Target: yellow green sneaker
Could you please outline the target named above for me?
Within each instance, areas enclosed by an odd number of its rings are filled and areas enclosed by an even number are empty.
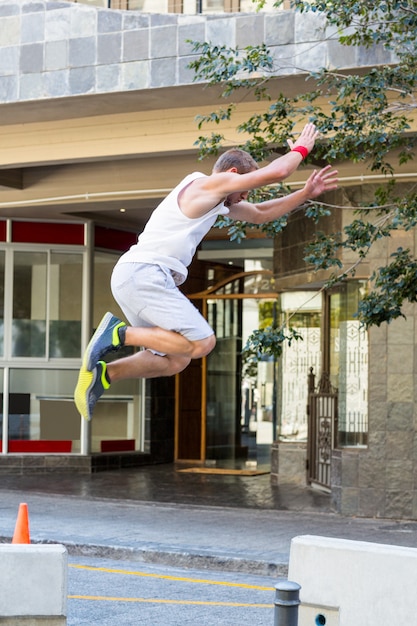
[[[110,388],[110,383],[106,375],[107,367],[105,361],[99,361],[93,371],[88,371],[82,366],[80,370],[77,385],[74,394],[74,399],[77,409],[82,417],[90,422],[94,408],[98,400],[102,395],[106,389]]]
[[[87,347],[83,357],[82,367],[87,371],[92,372],[97,363],[106,354],[111,351],[115,351],[119,349],[124,345],[125,333],[127,327],[125,323],[108,311],[103,317],[92,337]]]

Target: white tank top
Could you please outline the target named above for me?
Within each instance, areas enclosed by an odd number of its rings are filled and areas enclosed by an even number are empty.
[[[203,216],[198,218],[190,218],[183,214],[178,203],[178,196],[181,191],[194,180],[206,176],[199,172],[194,172],[183,179],[154,210],[142,233],[138,236],[138,241],[119,259],[119,263],[136,262],[164,265],[170,269],[177,285],[183,283],[188,273],[187,269],[191,262],[198,245],[213,225],[219,215],[229,214],[229,210],[222,202],[216,206]]]

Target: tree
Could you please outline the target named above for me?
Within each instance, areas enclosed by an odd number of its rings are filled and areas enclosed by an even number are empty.
[[[293,99],[282,94],[272,101],[267,84],[276,71],[271,54],[265,45],[249,46],[242,50],[214,45],[208,42],[192,42],[199,57],[189,65],[195,70],[196,79],[222,85],[225,105],[210,114],[198,118],[199,129],[212,122],[219,126],[219,132],[199,136],[198,140],[201,156],[217,153],[224,139],[220,131],[222,120],[232,120],[236,106],[230,99],[238,100],[241,92],[252,90],[257,100],[265,103],[265,112],[254,114],[236,128],[250,136],[241,146],[259,160],[282,148],[298,122],[307,118],[316,123],[324,139],[314,150],[314,161],[349,160],[362,163],[371,171],[385,174],[389,181],[377,189],[372,203],[358,209],[352,222],[339,232],[330,234],[319,233],[306,249],[305,260],[317,269],[328,269],[331,275],[326,286],[339,282],[356,269],[343,267],[341,259],[343,250],[355,251],[359,262],[366,258],[375,242],[389,237],[393,231],[414,229],[417,223],[417,193],[414,186],[398,194],[394,168],[414,158],[416,138],[410,131],[411,121],[416,112],[417,56],[417,8],[413,1],[384,0],[377,2],[350,0],[292,0],[292,8],[303,13],[312,12],[320,15],[334,28],[335,36],[343,46],[370,48],[378,45],[388,62],[360,72],[345,72],[324,68],[309,74],[311,88]],[[417,302],[417,260],[408,249],[397,248],[387,264],[371,274],[369,292],[360,302],[358,316],[366,327],[383,324],[403,315],[404,302]],[[323,215],[328,215],[332,207],[313,201],[303,208],[307,217],[318,222]],[[228,226],[231,239],[242,239],[251,225],[240,223],[232,224],[223,218],[222,226]],[[286,225],[286,218],[260,228],[271,235],[281,231]],[[332,106],[324,112],[320,106],[319,100],[324,94]],[[262,195],[283,192],[269,189],[260,191]],[[261,342],[258,336],[251,348],[258,349]],[[260,6],[265,3],[261,0],[252,0]],[[284,332],[281,341],[289,338]],[[290,339],[299,338],[290,332]]]

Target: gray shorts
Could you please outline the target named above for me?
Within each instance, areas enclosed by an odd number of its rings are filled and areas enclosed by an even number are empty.
[[[125,315],[130,324],[135,327],[158,327],[177,332],[184,336],[191,341],[201,340],[213,335],[213,330],[198,310],[178,288],[169,269],[164,266],[140,263],[117,263],[111,276],[111,287],[113,296]]]

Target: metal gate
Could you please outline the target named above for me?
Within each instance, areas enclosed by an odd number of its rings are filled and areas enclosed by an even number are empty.
[[[337,436],[338,404],[338,390],[331,385],[328,373],[324,372],[316,388],[315,375],[311,366],[308,378],[308,403],[307,407],[308,423],[307,477],[309,484],[316,484],[326,488],[331,488],[331,460],[332,450],[336,445]]]

